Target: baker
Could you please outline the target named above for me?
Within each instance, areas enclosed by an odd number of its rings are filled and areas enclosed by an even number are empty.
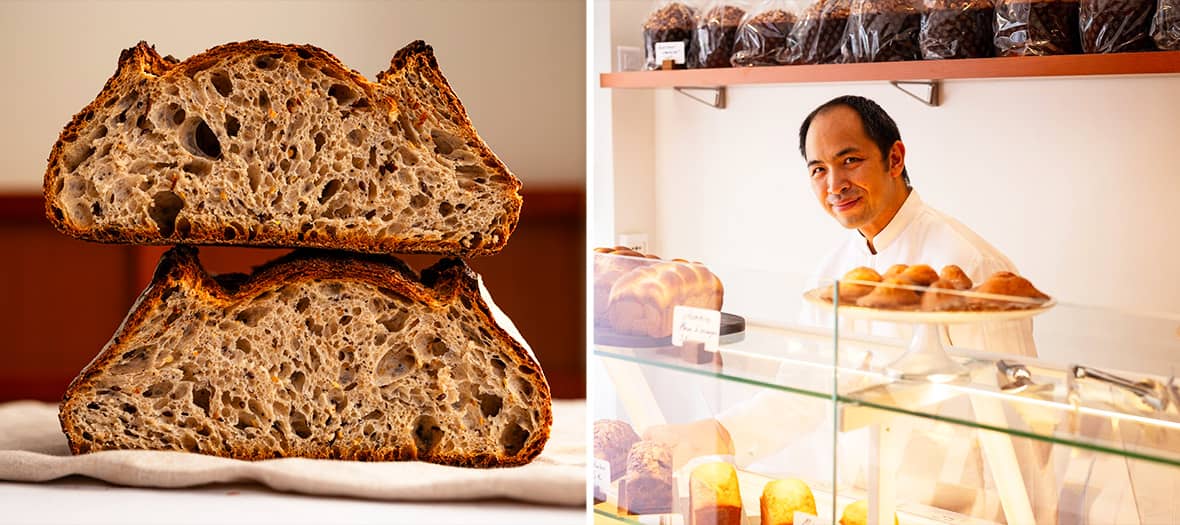
[[[1019,272],[1006,256],[958,220],[926,204],[912,186],[906,166],[906,149],[894,120],[874,101],[858,96],[841,96],[821,105],[805,118],[799,130],[799,147],[804,158],[811,187],[821,208],[849,232],[845,241],[820,264],[811,281],[814,286],[840,278],[846,272],[861,265],[883,272],[894,264],[927,264],[937,269],[950,264],[958,265],[977,284],[998,271]],[[763,393],[710,419],[681,424],[655,426],[645,431],[645,437],[669,443],[680,462],[696,455],[731,454],[741,466],[778,452],[800,436],[782,428],[799,428],[795,423],[826,411],[822,408],[799,409],[800,397],[777,393]],[[1030,320],[951,326],[948,343],[973,349],[1035,357]],[[906,464],[905,469],[919,478],[945,476],[944,462],[979,463],[979,450],[972,442],[941,454],[928,449],[916,452],[927,465]],[[986,482],[981,471],[968,467],[951,481],[932,479],[898,483],[903,499],[937,505],[936,488],[915,486],[922,483],[984,489]],[[851,323],[841,319],[841,334],[854,332],[905,338],[907,327],[893,323],[858,321]],[[996,515],[995,499],[970,496],[946,505],[961,513]],[[805,306],[800,322],[827,327],[832,325],[830,310]],[[841,355],[844,366],[860,361],[864,356],[841,345]],[[803,425],[817,432],[831,432],[831,425],[813,421]],[[1052,513],[1051,503],[1043,503],[1037,514]],[[791,421],[789,425],[766,426],[768,421]],[[846,440],[867,446],[862,438]],[[1030,452],[1017,450],[1017,456],[1028,456]],[[1026,473],[1026,477],[1040,477],[1042,473]],[[950,435],[969,431],[950,429]],[[916,451],[906,450],[907,461]]]

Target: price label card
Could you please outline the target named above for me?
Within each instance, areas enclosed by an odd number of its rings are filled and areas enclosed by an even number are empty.
[[[821,525],[822,523],[818,516],[802,512],[796,511],[793,518],[793,523],[796,525]]]
[[[719,346],[721,315],[720,311],[677,305],[673,311],[673,324],[672,345],[681,346],[687,341],[702,343],[707,351],[717,351]]]
[[[609,462],[603,459],[595,458],[593,463],[594,469],[594,487],[600,491],[605,492],[610,487],[611,477],[611,467]]]
[[[683,65],[686,61],[685,42],[680,41],[674,42],[659,42],[655,44],[655,52],[656,64],[661,64],[666,60],[671,60],[674,64]]]

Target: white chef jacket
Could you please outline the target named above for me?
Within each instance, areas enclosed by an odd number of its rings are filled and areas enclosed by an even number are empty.
[[[893,264],[928,264],[937,270],[948,264],[957,264],[978,285],[995,271],[1017,271],[1011,260],[957,220],[925,204],[914,189],[889,224],[874,239],[874,252],[860,233],[853,229],[844,243],[824,260],[812,277],[811,288],[829,283],[855,267],[864,266],[883,272]],[[918,422],[906,448],[904,472],[899,472],[898,499],[946,507],[959,512],[996,517],[999,511],[995,498],[963,498],[961,493],[947,497],[949,486],[984,487],[985,478],[976,441],[960,439],[966,432],[943,423]],[[735,461],[742,467],[775,453],[808,432],[831,433],[830,413],[815,410],[815,406],[793,410],[799,399],[781,393],[764,391],[750,400],[733,407],[717,416],[734,441]],[[1031,320],[949,326],[949,342],[955,346],[1036,357]],[[868,443],[863,431],[856,431],[840,437],[841,476],[864,475],[862,462]],[[903,324],[841,319],[840,334],[854,333],[895,338],[909,342],[911,327]],[[832,311],[805,304],[800,314],[800,324],[832,327]],[[841,347],[841,364],[857,364],[865,354]],[[767,421],[791,421],[789,426],[799,432],[768,431]],[[778,378],[782,384],[792,384],[791,371],[783,367]],[[1028,490],[1042,492],[1053,484],[1032,483]],[[1053,509],[1039,508],[1038,519]],[[1028,452],[1017,450],[1024,464]],[[916,455],[923,466],[910,462]]]

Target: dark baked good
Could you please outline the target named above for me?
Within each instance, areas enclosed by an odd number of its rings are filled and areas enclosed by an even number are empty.
[[[619,507],[630,514],[641,514],[664,513],[671,511],[673,500],[672,452],[668,446],[656,441],[639,441],[632,446],[627,457],[626,474],[621,482]]]
[[[794,525],[794,512],[800,512],[812,515],[817,515],[815,500],[810,488],[801,480],[793,478],[774,480],[764,486],[760,501],[760,508],[761,512],[760,525]]]
[[[939,280],[947,281],[952,285],[954,289],[961,290],[969,290],[973,285],[972,281],[960,267],[956,265],[946,265],[939,274]]]
[[[922,293],[921,302],[921,309],[925,311],[954,311],[966,309],[967,303],[967,298],[962,295],[953,293],[962,290],[953,282],[945,279],[941,279],[929,285],[930,287]],[[941,292],[946,289],[952,293]]]
[[[928,265],[922,264],[908,266],[897,278],[901,280],[917,286],[923,287],[928,286],[939,279],[939,275],[933,268]]]
[[[656,338],[669,337],[672,333],[672,321],[674,306],[681,305],[716,310],[720,310],[723,302],[724,290],[721,281],[702,264],[677,260],[637,268],[616,281],[611,290],[608,301],[607,322],[616,333]]]
[[[909,307],[920,304],[920,297],[918,292],[906,287],[913,286],[911,282],[898,278],[891,278],[886,280],[871,293],[858,299],[855,303],[859,306],[875,308],[894,309]]]
[[[846,29],[848,36],[843,43],[842,54],[846,62],[875,62],[917,60],[921,58],[918,42],[923,8],[921,0],[853,0]]]
[[[594,457],[610,462],[611,471],[611,480],[613,481],[623,476],[629,452],[634,444],[640,441],[640,439],[631,426],[624,421],[603,419],[595,421],[593,429],[593,435]]]
[[[1084,53],[1108,53],[1150,50],[1155,48],[1150,32],[1152,19],[1156,6],[1156,0],[1081,0],[1079,8],[1081,46]]]
[[[539,366],[522,345],[497,324],[479,292],[475,275],[459,259],[444,259],[418,276],[396,258],[320,251],[298,251],[267,264],[250,275],[221,280],[208,275],[199,264],[196,248],[181,246],[165,252],[152,281],[106,347],[70,385],[60,406],[60,420],[73,454],[116,449],[176,450],[249,460],[282,457],[299,457],[381,461],[414,460],[473,467],[510,466],[529,462],[542,452],[552,421],[549,389]]]
[[[689,525],[742,525],[742,502],[736,469],[730,463],[710,462],[698,466],[691,471],[689,484],[690,496],[690,508]]]
[[[779,55],[778,62],[784,64],[815,64],[836,63],[842,61],[842,44],[847,37],[846,28],[849,19],[851,0],[815,0],[802,14],[793,27],[782,51]]]
[[[763,66],[778,65],[777,56],[784,49],[787,38],[797,18],[795,14],[781,9],[771,9],[747,17],[739,26],[731,60],[733,66]]]
[[[919,45],[923,59],[984,58],[994,56],[995,52],[993,26],[995,18],[994,6],[992,0],[926,0],[919,37]]]
[[[745,10],[739,7],[731,5],[719,5],[706,11],[698,18],[692,43],[692,59],[689,67],[702,68],[711,68],[730,67],[735,43],[739,26],[745,14]]]
[[[607,323],[606,314],[609,303],[610,290],[618,279],[636,269],[653,264],[661,258],[655,255],[641,253],[622,246],[611,248],[600,247],[594,249],[595,254],[601,254],[605,256],[594,256],[593,273],[594,299],[593,304],[595,325],[601,325]]]
[[[370,253],[422,253],[463,256],[491,255],[505,246],[519,219],[520,183],[475,132],[462,105],[440,72],[431,47],[417,40],[396,53],[389,69],[378,74],[376,83],[363,78],[324,50],[308,45],[285,45],[255,40],[218,46],[182,61],[160,55],[144,42],[121,53],[117,70],[96,98],[71,120],[52,148],[44,181],[47,217],[60,232],[89,241],[140,244],[213,244],[328,248]]]
[[[994,274],[972,291],[979,293],[1029,299],[1027,300],[1010,301],[997,298],[969,298],[967,307],[974,310],[1006,310],[1032,308],[1037,307],[1051,298],[1034,287],[1030,281],[1012,272],[1002,271]]]
[[[672,69],[687,69],[695,24],[695,10],[681,2],[671,2],[652,13],[643,25],[643,33],[645,49],[646,65],[647,69],[652,70],[667,68]],[[683,63],[657,61],[657,48],[658,44],[679,45],[685,58]]]
[[[1079,0],[996,0],[996,29],[994,39],[997,55],[1006,56],[1031,56],[1073,54],[1081,52],[1079,33]]]

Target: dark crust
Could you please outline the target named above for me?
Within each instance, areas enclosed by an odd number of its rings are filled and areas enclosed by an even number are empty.
[[[111,98],[115,97],[120,85],[150,81],[144,76],[166,76],[185,75],[206,69],[226,58],[263,53],[281,53],[286,55],[311,54],[310,60],[325,68],[327,74],[356,82],[376,107],[391,110],[398,107],[397,100],[375,96],[374,83],[346,66],[330,53],[312,45],[279,44],[258,40],[222,44],[180,62],[171,56],[161,57],[152,46],[143,41],[121,52],[116,70],[93,101],[83,108],[64,128],[51,150],[43,183],[47,218],[59,232],[84,240],[112,244],[161,245],[189,244],[198,245],[237,245],[267,247],[307,247],[345,250],[368,253],[416,253],[467,257],[493,255],[503,248],[518,224],[522,200],[519,194],[521,184],[476,133],[463,106],[438,68],[431,46],[420,40],[412,42],[396,53],[389,69],[378,74],[378,82],[391,85],[396,77],[415,72],[427,79],[443,94],[453,118],[467,142],[474,145],[490,175],[501,175],[513,189],[506,196],[509,203],[504,210],[510,221],[500,228],[500,241],[492,245],[487,235],[484,242],[473,248],[466,248],[456,240],[380,239],[361,234],[340,234],[332,238],[301,239],[298,225],[288,224],[280,231],[271,231],[255,236],[235,235],[235,239],[227,239],[222,228],[204,228],[195,223],[186,237],[175,231],[171,237],[163,237],[158,230],[150,227],[136,230],[119,228],[83,229],[58,217],[54,209],[59,197],[53,189],[66,145],[79,139],[84,129]],[[417,102],[412,102],[412,108],[417,109]]]
[[[511,348],[507,356],[546,402],[542,405],[539,425],[516,456],[496,454],[450,455],[430,453],[420,454],[413,446],[402,448],[319,448],[299,456],[308,458],[383,461],[418,460],[447,465],[484,468],[523,465],[538,457],[547,441],[552,423],[551,394],[542,370],[521,345],[492,319],[490,310],[480,296],[475,275],[461,260],[447,259],[424,271],[433,276],[432,284],[425,286],[419,284],[409,267],[390,257],[384,262],[376,257],[359,257],[338,252],[297,253],[286,256],[261,266],[238,286],[228,289],[204,270],[199,261],[196,248],[181,245],[163,254],[151,283],[143,293],[114,336],[70,385],[64,395],[59,410],[59,418],[73,455],[89,451],[74,421],[67,417],[72,403],[83,403],[77,396],[87,393],[124,350],[124,344],[141,328],[152,311],[162,306],[167,296],[178,287],[205,290],[218,305],[229,305],[243,298],[286,285],[316,279],[344,279],[389,288],[411,300],[440,308],[462,296],[468,297],[484,323],[500,342]],[[238,448],[219,455],[247,461],[283,457],[248,448]]]

